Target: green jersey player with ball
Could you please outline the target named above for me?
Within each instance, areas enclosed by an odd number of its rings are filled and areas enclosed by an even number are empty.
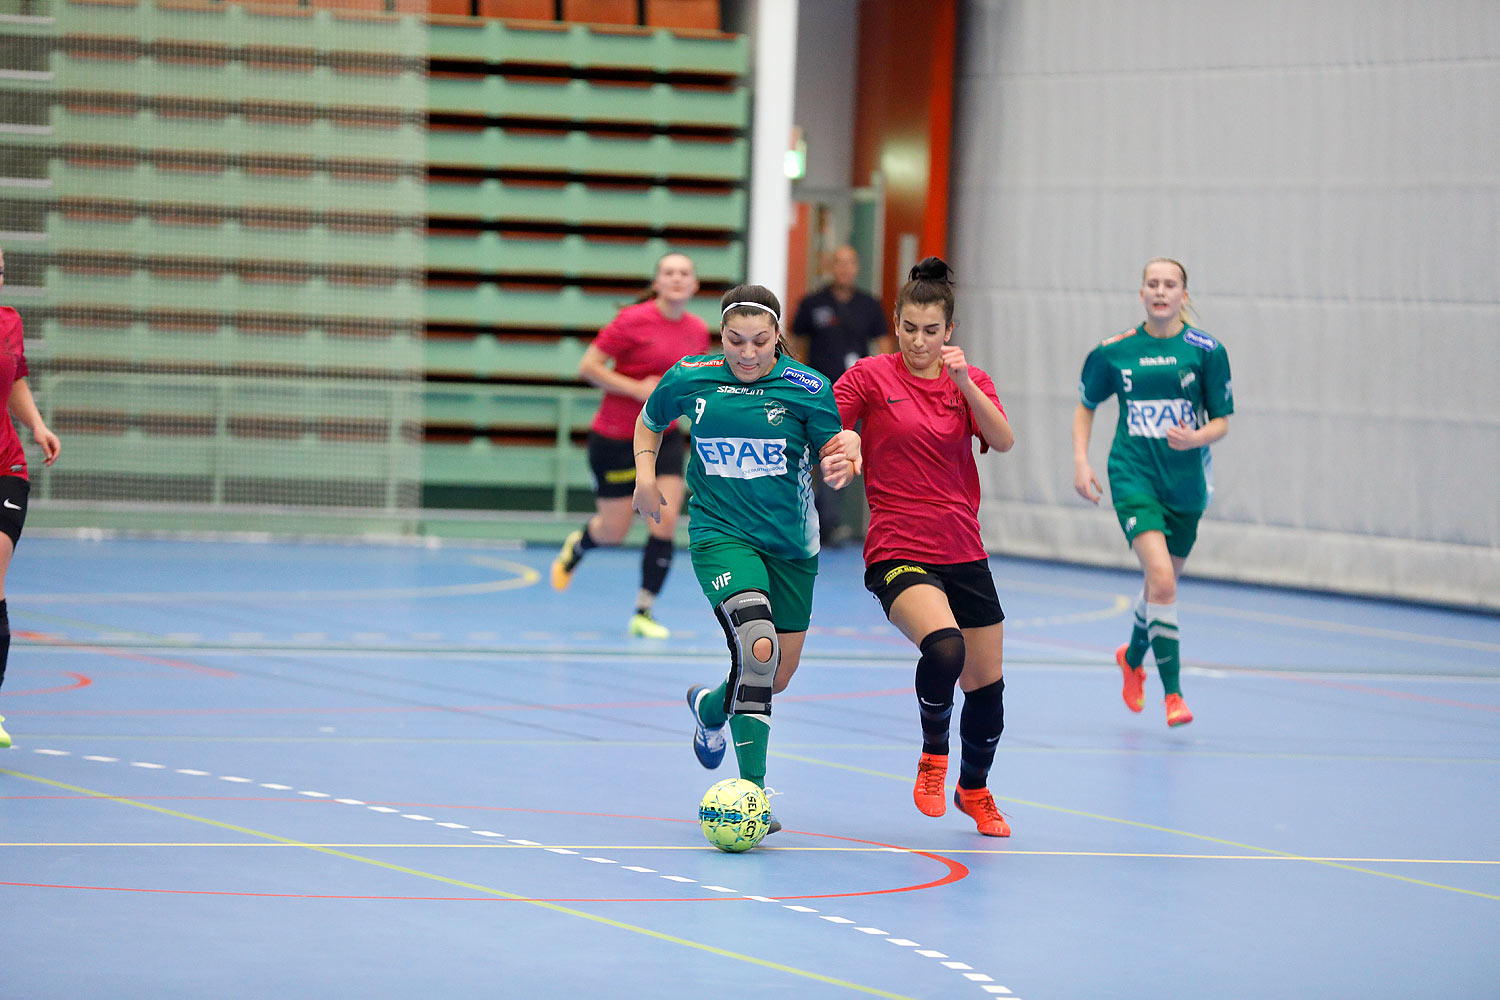
[[[819,548],[819,528],[813,494],[813,465],[823,448],[838,439],[819,465],[827,484],[842,489],[860,469],[859,437],[843,429],[829,379],[784,354],[779,299],[761,285],[741,285],[723,295],[721,329],[722,354],[684,357],[663,375],[643,407],[635,431],[636,486],[632,505],[645,517],[658,518],[665,502],[655,479],[655,454],[663,431],[682,415],[692,421],[692,448],[687,480],[691,490],[689,544],[694,572],[729,643],[730,667],[727,678],[714,689],[696,685],[686,693],[695,724],[694,749],[702,765],[717,768],[725,753],[725,724],[734,737],[740,776],[764,787],[772,695],[785,689],[798,665],[810,619]],[[772,818],[771,833],[781,828]]]
[[[1187,278],[1183,265],[1169,258],[1155,258],[1145,266],[1140,294],[1147,316],[1139,326],[1106,339],[1087,356],[1080,381],[1080,400],[1073,419],[1074,487],[1081,496],[1097,505],[1103,492],[1087,457],[1096,406],[1113,394],[1119,398],[1119,417],[1108,461],[1108,476],[1115,513],[1144,573],[1144,586],[1136,603],[1132,638],[1115,652],[1124,677],[1122,695],[1131,712],[1144,709],[1145,652],[1151,650],[1166,694],[1166,720],[1170,727],[1193,721],[1181,693],[1176,584],[1197,536],[1198,522],[1213,492],[1209,446],[1226,436],[1233,403],[1228,355],[1222,343],[1189,324]]]

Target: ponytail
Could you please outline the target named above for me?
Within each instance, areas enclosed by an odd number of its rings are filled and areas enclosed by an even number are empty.
[[[909,279],[899,292],[896,300],[895,309],[898,317],[903,306],[907,304],[922,306],[942,304],[946,326],[952,326],[955,307],[954,274],[950,266],[939,257],[929,256],[912,267],[909,273]]]

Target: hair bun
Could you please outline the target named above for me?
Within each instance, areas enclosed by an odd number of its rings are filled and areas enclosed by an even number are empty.
[[[926,280],[952,282],[953,278],[952,270],[944,260],[936,256],[929,256],[912,267],[909,273],[909,280],[915,281]]]

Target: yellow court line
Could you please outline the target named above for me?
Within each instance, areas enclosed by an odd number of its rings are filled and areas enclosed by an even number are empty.
[[[1478,859],[1337,857],[1254,854],[1204,854],[1168,852],[1053,851],[1004,848],[897,848],[850,845],[846,846],[785,846],[764,848],[775,853],[834,853],[984,855],[1087,858],[1126,858],[1171,860],[1294,861],[1375,864],[1500,866],[1500,860]],[[230,841],[186,842],[0,842],[0,847],[69,848],[272,848],[407,849],[538,851],[561,848],[577,851],[617,852],[669,852],[686,851],[710,853],[713,848],[677,845],[625,844],[577,844],[525,845],[490,843],[376,842],[298,842]]]
[[[995,795],[996,800],[1039,809],[1178,836],[1264,854],[1279,859],[1307,862],[1432,888],[1489,899],[1500,900],[1500,894],[1487,893],[1360,867],[1339,861],[1307,856],[1163,826],[1012,797]],[[909,783],[910,777],[776,751],[770,751],[774,756],[861,774]]]
[[[1206,603],[1182,602],[1178,605],[1182,610],[1207,612],[1218,616],[1265,624],[1285,625],[1358,636],[1489,652],[1500,652],[1500,643],[1369,626]],[[1114,598],[1117,603],[1124,597],[1126,608],[1133,604],[1135,596],[1126,597],[1115,592],[1083,587],[1041,584],[1036,582],[996,576],[995,582],[1009,590],[1062,594],[1077,596]]]
[[[337,590],[234,591],[212,592],[116,592],[29,594],[22,603],[28,607],[35,605],[85,603],[199,603],[207,601],[244,600],[267,600],[304,602],[324,600],[389,599],[409,599],[435,597],[470,596],[524,588],[535,584],[542,578],[539,571],[520,563],[493,557],[470,557],[469,562],[488,569],[499,569],[515,574],[511,578],[471,583],[399,588],[376,588]]]
[[[106,740],[154,744],[315,744],[322,745],[361,744],[478,747],[561,747],[599,749],[629,748],[642,749],[680,746],[681,740],[549,738],[409,737],[318,735],[272,736],[234,735],[176,735],[152,733],[43,733],[28,733],[28,742]],[[1500,757],[1291,752],[1287,751],[1231,751],[1182,746],[1128,748],[1044,746],[1001,746],[997,755],[1049,755],[1199,758],[1240,760],[1493,765],[1500,764]],[[806,741],[789,741],[781,745],[806,750],[826,749],[853,752],[878,752],[909,749],[910,742],[870,743],[829,743]]]
[[[1005,619],[1012,628],[1032,628],[1110,619],[1130,609],[1133,601],[1124,595],[1116,594],[1109,607],[1100,609],[1051,616],[1022,619]]]
[[[108,801],[285,845],[299,847],[319,853],[464,889],[521,902],[567,916],[575,917],[618,929],[815,981],[890,1000],[916,1000],[908,997],[725,949],[503,890],[456,879],[285,837],[166,808],[1,767],[0,774],[23,779]]]

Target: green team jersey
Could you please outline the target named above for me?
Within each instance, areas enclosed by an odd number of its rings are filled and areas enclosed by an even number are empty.
[[[1170,509],[1187,512],[1204,510],[1212,494],[1212,473],[1209,447],[1179,452],[1170,448],[1166,436],[1167,428],[1177,423],[1192,429],[1233,412],[1230,366],[1225,347],[1209,335],[1185,324],[1176,335],[1166,338],[1151,337],[1142,325],[1104,340],[1086,357],[1079,386],[1081,403],[1092,410],[1111,395],[1119,396],[1119,415],[1107,467],[1112,497],[1151,496]]]
[[[782,356],[769,373],[752,383],[742,383],[728,367],[722,354],[684,357],[663,375],[643,407],[642,417],[646,427],[659,432],[681,415],[692,420],[692,458],[686,474],[691,492],[689,541],[726,536],[744,541],[760,551],[786,559],[806,559],[819,551],[819,526],[813,499],[813,468],[820,448],[842,428],[829,379]]]

